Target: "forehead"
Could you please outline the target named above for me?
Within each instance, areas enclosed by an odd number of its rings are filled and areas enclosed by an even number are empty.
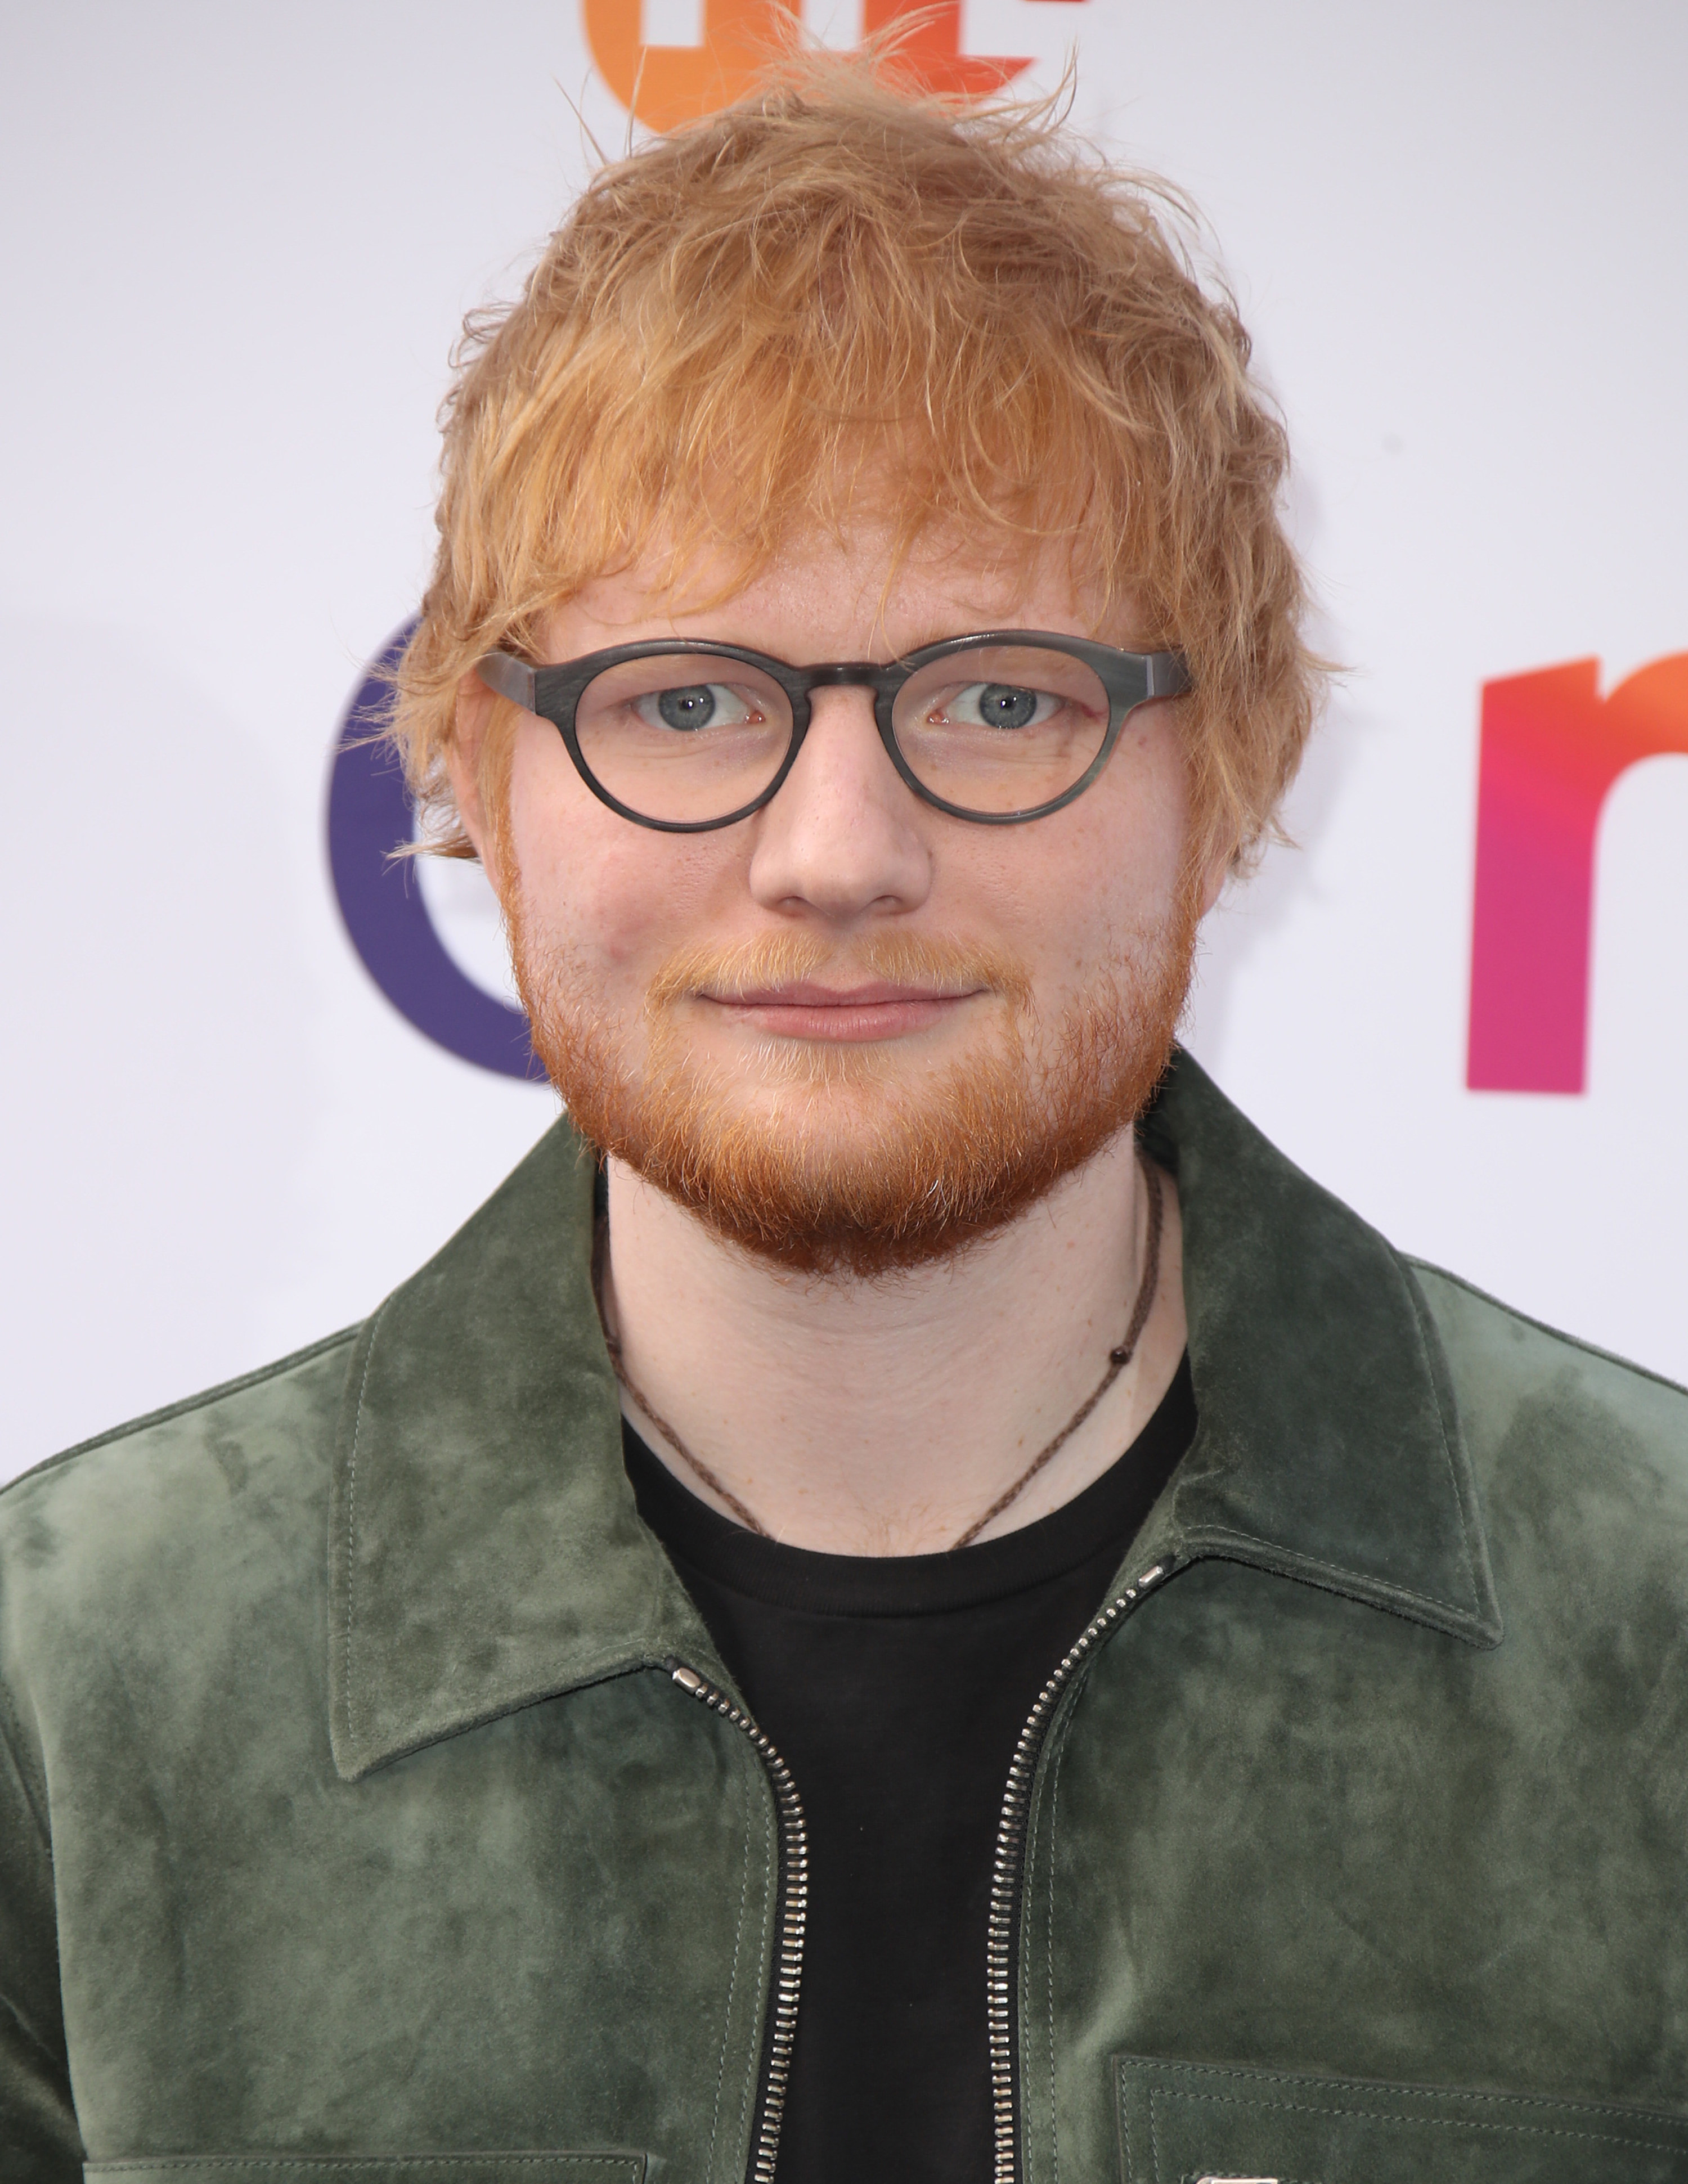
[[[1026,627],[1128,642],[1129,607],[1108,609],[1068,540],[1041,540],[985,523],[931,523],[911,540],[900,539],[891,526],[868,519],[786,539],[755,555],[731,547],[677,553],[660,543],[626,568],[596,578],[551,612],[543,632],[547,656],[558,658],[663,635],[710,636],[797,660],[895,655],[943,638],[999,627]]]

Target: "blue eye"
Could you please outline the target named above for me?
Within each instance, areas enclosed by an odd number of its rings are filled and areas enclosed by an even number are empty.
[[[1043,724],[1059,710],[1063,701],[1056,695],[1023,686],[997,682],[983,682],[962,687],[944,696],[928,716],[958,726],[979,726],[1006,732]]]
[[[987,725],[1011,729],[1022,728],[1032,722],[1038,709],[1038,694],[1029,690],[994,683],[979,686],[975,700],[980,717]]]
[[[728,686],[715,682],[665,688],[637,699],[632,710],[649,726],[692,733],[710,727],[745,726],[761,720],[760,710]]]
[[[692,729],[706,726],[714,715],[717,705],[712,691],[707,684],[677,689],[665,690],[657,694],[656,703],[660,716],[671,728]]]

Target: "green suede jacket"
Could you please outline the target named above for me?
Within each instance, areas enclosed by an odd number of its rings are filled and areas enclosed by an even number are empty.
[[[736,2184],[771,2175],[799,1980],[805,1870],[799,1791],[751,1722],[675,1573],[635,1513],[588,1278],[591,1169],[560,1123],[481,1212],[362,1327],[54,1460],[0,1496],[0,2169],[6,2184],[117,2176],[142,2184]],[[1180,1184],[1198,1434],[1094,1624],[1045,1692],[1006,1787],[995,1908],[978,1957],[997,2068],[999,2179],[1045,2184],[1248,2176],[1306,2184],[1688,2179],[1688,1396],[1412,1262],[1274,1152],[1186,1058],[1178,1059],[1145,1132]]]

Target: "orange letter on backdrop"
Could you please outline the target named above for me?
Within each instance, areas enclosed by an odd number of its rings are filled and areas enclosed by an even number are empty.
[[[921,8],[918,0],[864,0],[863,30],[865,37],[894,25],[900,17],[918,12],[922,18],[899,47],[899,59],[908,72],[929,90],[972,97],[986,96],[1030,66],[1029,58],[963,55],[961,50],[961,0],[950,0],[939,7]]]
[[[643,41],[640,0],[583,0],[585,29],[595,64],[616,97],[650,129],[665,131],[719,109],[749,87],[784,20],[800,13],[800,0],[705,0],[704,42],[697,47],[649,46]],[[936,7],[916,0],[863,0],[863,35],[870,36],[911,14],[922,16],[900,49],[904,72],[930,90],[975,97],[989,94],[1031,65],[1026,58],[965,55],[961,49],[961,0],[940,0]]]
[[[799,13],[798,0],[705,0],[704,43],[699,47],[647,46],[643,42],[640,0],[584,0],[584,23],[593,59],[613,93],[645,125],[660,132],[699,117],[728,103],[749,86],[783,19]]]

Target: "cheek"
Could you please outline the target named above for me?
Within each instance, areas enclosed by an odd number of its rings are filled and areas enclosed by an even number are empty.
[[[1081,861],[1114,925],[1159,927],[1175,909],[1183,873],[1190,820],[1188,766],[1180,740],[1166,708],[1157,708],[1134,734],[1130,722],[1101,779],[1073,811],[1089,835],[1073,846],[1074,862]]]
[[[1123,935],[1162,928],[1176,905],[1189,821],[1187,771],[1181,748],[1167,723],[1150,723],[1134,737],[1128,727],[1098,783],[1066,810],[1021,828],[976,831],[973,884],[1005,940],[1061,983],[1084,981],[1101,956],[1117,953]]]
[[[533,927],[606,970],[635,972],[642,981],[669,955],[697,935],[697,922],[718,890],[722,838],[671,836],[636,826],[604,806],[581,782],[559,737],[545,723],[529,721],[519,729],[510,779],[510,835],[526,914]]]

